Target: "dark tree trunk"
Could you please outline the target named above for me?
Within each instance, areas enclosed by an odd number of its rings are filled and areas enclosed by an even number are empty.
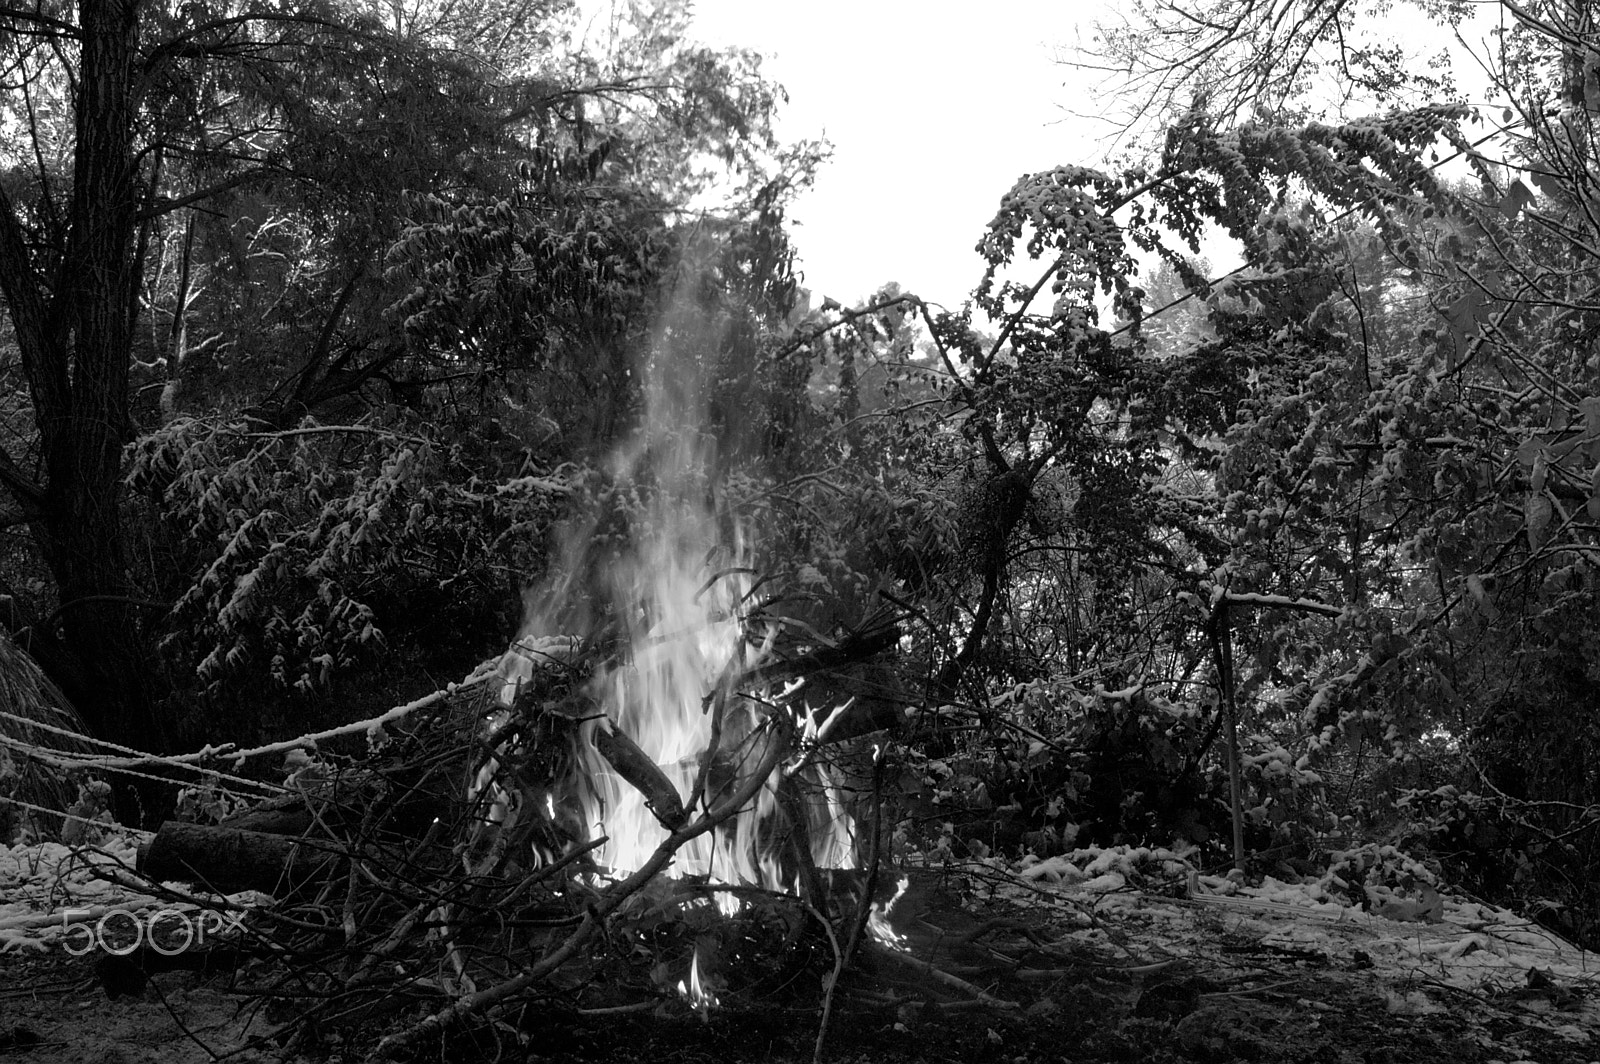
[[[139,0],[80,0],[73,179],[65,245],[55,263],[33,260],[16,210],[0,193],[0,276],[32,395],[43,461],[44,483],[34,485],[9,461],[0,478],[33,517],[32,530],[56,582],[60,603],[57,616],[73,666],[73,690],[86,723],[101,737],[147,750],[168,747],[171,731],[154,709],[151,656],[130,582],[120,511],[123,447],[129,433],[128,390],[136,271],[133,252],[138,210],[138,175],[133,143],[137,109],[136,60]],[[47,280],[40,271],[52,267],[55,275]]]
[[[966,524],[966,551],[982,581],[982,589],[972,623],[959,651],[946,661],[933,681],[931,694],[940,701],[958,698],[960,682],[977,659],[982,648],[1000,592],[1008,544],[1012,533],[1024,517],[1031,488],[1031,475],[1021,470],[1012,469],[993,475],[978,492],[978,504],[971,512],[961,515]]]
[[[130,586],[121,517],[122,453],[129,431],[128,394],[134,284],[133,246],[137,220],[138,173],[133,151],[138,0],[83,0],[79,7],[82,38],[71,227],[57,314],[69,332],[72,362],[66,413],[45,434],[47,513],[43,536],[62,604],[60,617],[67,640],[83,661],[92,690],[80,711],[103,736],[143,748],[166,748],[171,734],[153,707],[149,648]]]

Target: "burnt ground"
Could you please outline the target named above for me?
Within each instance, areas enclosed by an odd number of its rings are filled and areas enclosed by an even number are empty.
[[[1531,967],[1515,981],[1462,987],[1445,965],[1403,971],[1373,960],[1359,935],[1296,934],[1295,916],[1247,917],[1163,898],[1135,899],[1102,914],[994,900],[981,902],[933,891],[895,913],[904,953],[872,945],[839,985],[823,1054],[829,1062],[1201,1062],[1253,1061],[1292,1064],[1580,1064],[1600,1060],[1600,982]],[[242,1047],[241,1037],[275,1017],[229,973],[168,972],[112,1001],[96,976],[95,962],[54,949],[0,955],[0,1062],[116,1064],[289,1059],[330,1062],[363,1059],[377,1040],[427,1011],[410,1001],[317,1031],[317,1040],[289,1050],[272,1044]],[[675,1064],[811,1060],[818,1030],[821,965],[808,961],[780,980],[755,979],[741,991],[727,971],[717,1007],[696,1011],[669,985],[606,983],[604,967],[487,1025],[426,1047],[421,1059]],[[1417,928],[1441,940],[1455,931]]]

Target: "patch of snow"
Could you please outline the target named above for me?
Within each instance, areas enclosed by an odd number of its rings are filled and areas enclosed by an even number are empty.
[[[1030,854],[1022,861],[1017,873],[1020,878],[1027,882],[1040,882],[1052,885],[1069,884],[1082,882],[1086,877],[1085,872],[1063,856],[1056,856],[1041,860]]]
[[[109,831],[96,847],[71,847],[55,842],[0,847],[0,954],[25,949],[45,950],[61,938],[70,919],[92,921],[110,909],[142,914],[165,909],[187,912],[200,908],[143,892],[127,881],[118,882],[118,873],[130,876],[136,864],[137,842],[134,835]],[[263,897],[251,891],[231,896],[230,900],[248,906]],[[172,889],[184,891],[182,884],[171,884]]]
[[[1413,990],[1401,994],[1391,990],[1385,992],[1387,1010],[1390,1014],[1408,1016],[1430,1015],[1446,1011],[1443,1006],[1434,1001],[1421,991]]]
[[[1480,994],[1524,993],[1535,969],[1555,985],[1600,988],[1600,956],[1580,950],[1524,916],[1475,900],[1452,896],[1421,863],[1390,846],[1367,850],[1363,864],[1380,861],[1385,879],[1413,882],[1410,888],[1380,884],[1364,894],[1370,910],[1350,898],[1349,887],[1330,872],[1294,883],[1270,877],[1248,886],[1227,878],[1200,874],[1177,853],[1157,847],[1088,847],[1044,861],[1031,856],[1009,867],[1013,889],[995,888],[997,894],[1035,905],[1042,896],[1059,898],[1073,937],[1086,945],[1100,941],[1104,933],[1084,913],[1138,921],[1138,949],[1152,956],[1206,956],[1214,947],[1203,926],[1220,924],[1228,934],[1292,956],[1321,955],[1336,970],[1365,970],[1393,990],[1388,1007],[1398,1015],[1426,1015],[1444,1008],[1416,989],[1417,980]],[[982,867],[990,875],[996,862],[991,858]]]
[[[1116,892],[1124,889],[1127,884],[1127,877],[1119,872],[1109,871],[1081,882],[1077,887],[1085,894],[1096,894]]]

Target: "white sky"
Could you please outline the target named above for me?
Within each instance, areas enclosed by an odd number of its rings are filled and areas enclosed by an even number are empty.
[[[933,302],[958,307],[981,277],[982,261],[973,249],[1004,193],[1020,175],[1066,163],[1094,165],[1104,150],[1095,140],[1110,131],[1101,123],[1072,117],[1065,109],[1089,111],[1089,78],[1052,61],[1057,46],[1075,42],[1080,19],[1087,38],[1099,4],[1053,0],[993,0],[980,4],[813,0],[805,4],[770,6],[743,0],[696,0],[694,34],[708,44],[746,46],[769,56],[762,69],[791,93],[781,131],[788,140],[825,134],[835,147],[835,157],[789,213],[805,279],[815,305],[828,295],[849,306],[891,280]]]
[[[1113,102],[1097,99],[1097,76],[1062,65],[1056,57],[1094,34],[1094,22],[1117,10],[1106,0],[990,0],[977,4],[935,0],[919,5],[883,0],[811,0],[803,5],[768,6],[745,0],[695,0],[693,34],[709,45],[741,45],[766,55],[763,71],[790,91],[779,132],[789,140],[825,135],[834,145],[834,157],[790,212],[793,236],[814,307],[827,295],[851,306],[891,280],[932,302],[957,308],[981,278],[982,261],[973,249],[1002,198],[1019,176],[1063,164],[1100,166],[1115,128],[1091,115],[1113,110]],[[1424,51],[1448,46],[1465,85],[1483,80],[1445,31],[1403,5],[1391,11],[1382,27]],[[1235,248],[1220,238],[1201,247],[1215,269],[1237,265]],[[1480,48],[1498,10],[1488,3],[1465,36]],[[1024,271],[1013,278],[1030,282],[1035,278]]]

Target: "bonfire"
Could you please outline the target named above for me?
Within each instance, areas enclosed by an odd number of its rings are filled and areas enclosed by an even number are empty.
[[[874,618],[853,631],[824,635],[783,615],[760,575],[759,529],[709,503],[718,469],[682,352],[702,335],[690,313],[669,316],[648,367],[645,424],[615,461],[610,483],[572,517],[554,576],[528,590],[523,627],[505,653],[426,706],[371,731],[371,756],[299,770],[287,794],[217,826],[167,824],[142,853],[140,869],[150,879],[184,879],[221,891],[258,890],[273,896],[248,922],[263,957],[322,957],[314,977],[301,968],[268,977],[265,990],[304,1000],[309,977],[318,1003],[283,1018],[283,1033],[308,1039],[332,1021],[370,1020],[413,1005],[426,1011],[380,1047],[388,1055],[483,1018],[509,1015],[553,986],[605,982],[605,1008],[672,1000],[703,1016],[742,990],[801,983],[830,996],[845,962],[865,934],[892,934],[873,913],[880,818],[873,785],[883,744],[846,736],[852,707],[817,695],[833,685],[819,683],[897,645],[897,617]]]

